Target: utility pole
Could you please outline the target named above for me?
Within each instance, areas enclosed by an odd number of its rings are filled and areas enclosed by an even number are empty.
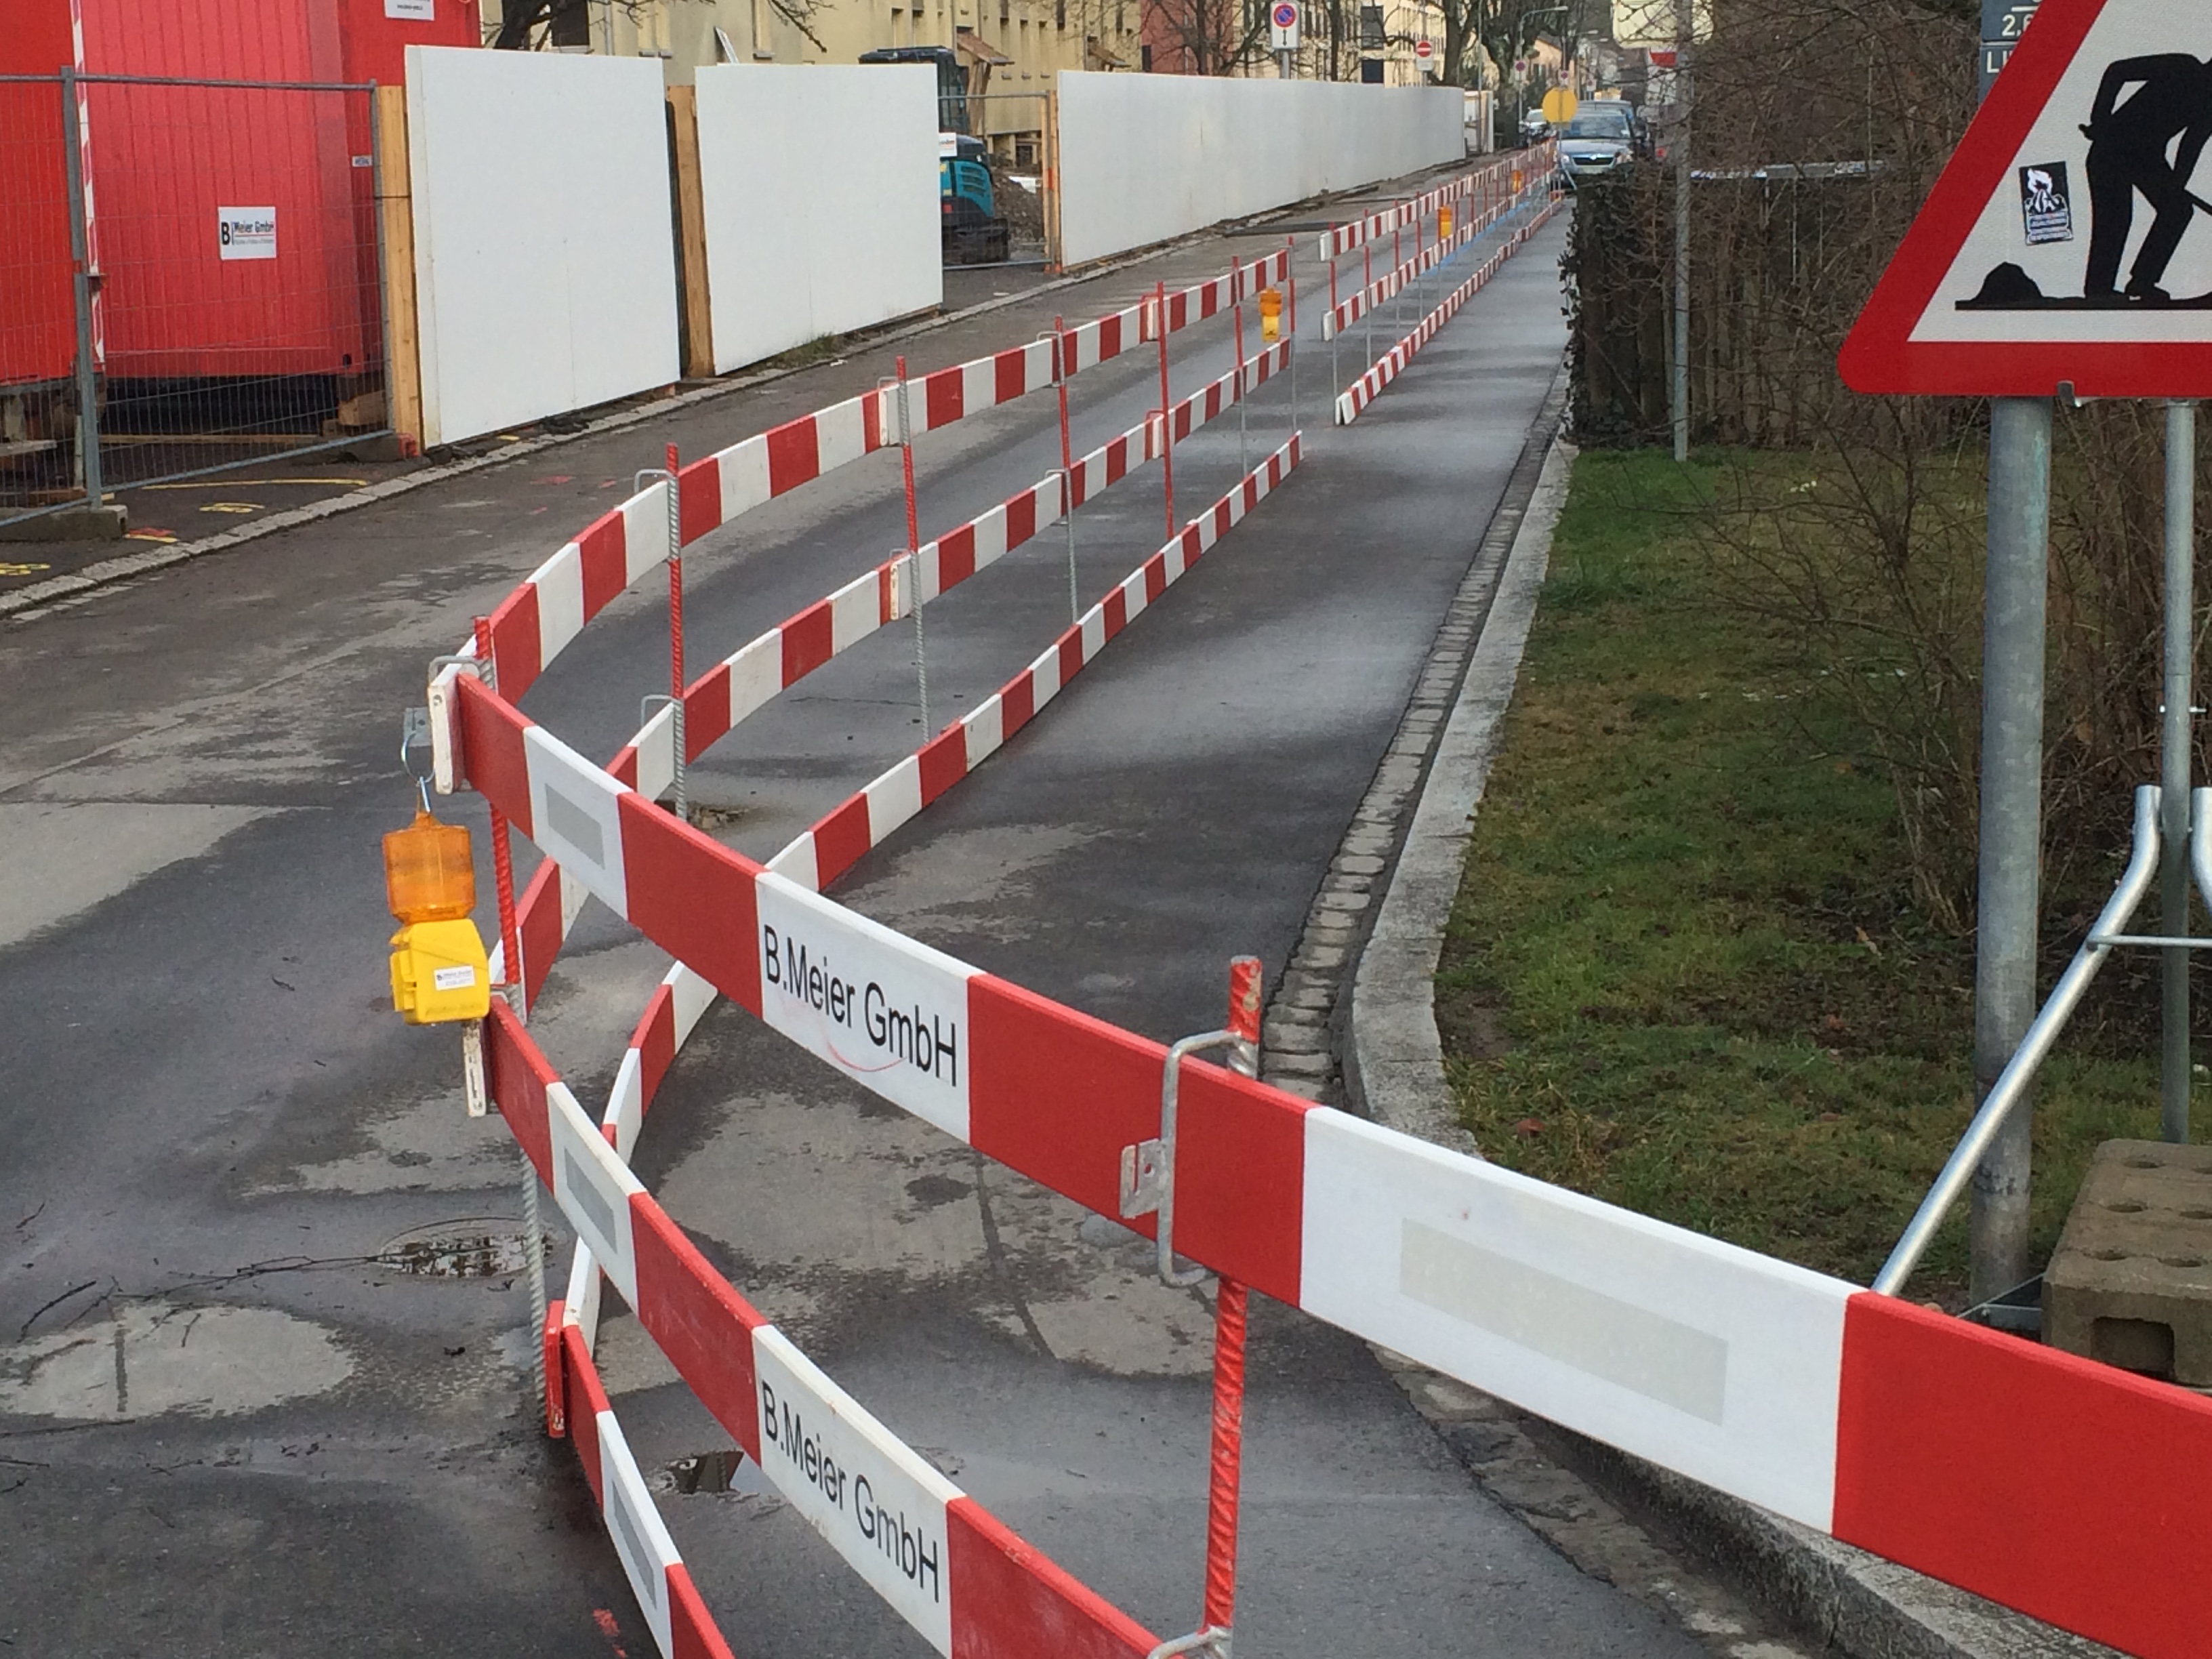
[[[2020,1043],[2036,1012],[2044,702],[2052,405],[2048,398],[1999,398],[1992,403],[1985,591],[1973,1065],[1978,1101],[1985,1097]],[[1973,1177],[1970,1236],[1970,1297],[1980,1303],[2013,1288],[2027,1279],[2033,1096],[2025,1096],[1996,1134]]]
[[[1689,453],[1690,408],[1689,404],[1691,213],[1692,167],[1690,160],[1691,55],[1694,29],[1694,0],[1676,0],[1677,44],[1674,71],[1675,130],[1675,257],[1671,410],[1674,457],[1678,464],[1686,463]]]
[[[2176,400],[2167,404],[2165,540],[2164,684],[2161,731],[2161,890],[2163,931],[2172,939],[2190,936],[2190,832],[2192,762],[2196,407],[2191,401]],[[2162,951],[2161,1130],[2164,1140],[2179,1145],[2189,1141],[2192,1069],[2189,1030],[2189,949],[2180,945]]]

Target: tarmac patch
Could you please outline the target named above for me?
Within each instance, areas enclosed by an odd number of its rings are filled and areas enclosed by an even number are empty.
[[[105,1318],[0,1350],[0,1413],[84,1421],[124,1421],[171,1413],[235,1417],[336,1388],[353,1373],[354,1361],[325,1327],[275,1310],[222,1306],[185,1307],[149,1301],[123,1304]]]

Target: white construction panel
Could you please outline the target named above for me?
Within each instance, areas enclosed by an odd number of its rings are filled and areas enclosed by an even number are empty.
[[[426,443],[447,443],[671,383],[678,377],[674,252],[660,67],[656,60],[410,46],[407,49],[410,167]]]
[[[715,369],[724,373],[830,334],[853,331],[941,304],[942,275],[935,77],[927,65],[742,65],[705,66],[697,74],[697,113]]]
[[[1464,94],[1458,88],[1382,88],[1342,83],[1066,72],[1059,76],[1062,239],[1065,260],[1072,265],[1171,239],[1227,219],[1245,216],[1328,191],[1347,189],[1462,158]]]

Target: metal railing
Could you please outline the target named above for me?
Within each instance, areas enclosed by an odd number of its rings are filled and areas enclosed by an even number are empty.
[[[2035,1077],[2112,951],[2118,948],[2212,949],[2212,939],[2127,933],[2127,927],[2156,880],[2161,859],[2160,788],[2146,785],[2136,791],[2132,853],[2113,893],[2004,1067],[1873,1283],[1873,1290],[1887,1296],[1900,1293],[1998,1134],[2026,1100]],[[2194,791],[2189,842],[2189,866],[2208,905],[2212,905],[2212,788]]]

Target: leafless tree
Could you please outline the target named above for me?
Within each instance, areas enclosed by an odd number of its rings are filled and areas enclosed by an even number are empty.
[[[495,49],[529,50],[563,45],[590,45],[591,9],[596,0],[502,0],[498,24],[488,44]],[[768,0],[771,9],[820,46],[812,22],[821,0]],[[634,22],[649,14],[656,4],[667,5],[672,0],[603,0]]]

